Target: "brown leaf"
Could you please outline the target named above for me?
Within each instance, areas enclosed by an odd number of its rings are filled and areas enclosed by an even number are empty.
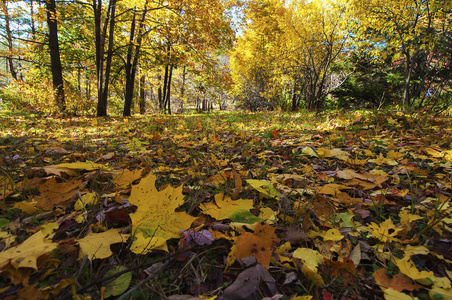
[[[353,283],[355,275],[357,274],[357,271],[353,262],[351,259],[345,258],[342,262],[340,261],[336,261],[325,259],[325,266],[328,266],[330,269],[330,275],[332,278],[335,277],[339,277],[344,279],[344,286],[348,286],[348,285]]]
[[[226,288],[222,295],[223,299],[227,300],[231,300],[244,299],[256,292],[261,286],[267,289],[270,293],[271,296],[277,293],[276,282],[270,274],[267,269],[259,264],[255,266],[247,269],[238,275],[236,279],[233,284]]]
[[[242,258],[253,255],[252,256],[256,257],[257,261],[265,267],[268,268],[270,263],[271,253],[273,246],[276,246],[280,243],[278,238],[274,232],[276,229],[266,224],[264,225],[258,224],[255,229],[254,233],[246,232],[239,236],[236,240],[236,244],[233,248],[228,258],[232,262],[234,257]]]
[[[123,208],[119,210],[110,211],[105,213],[106,221],[108,223],[112,223],[124,225],[128,225],[131,223],[131,219],[126,209],[124,208]]]
[[[37,207],[38,207],[46,211],[50,211],[57,205],[73,198],[74,192],[77,187],[82,183],[82,180],[71,180],[67,182],[59,183],[56,180],[54,176],[52,178],[39,187],[39,191],[45,196],[41,197],[37,197]]]
[[[401,292],[404,290],[408,291],[412,291],[420,289],[419,285],[413,283],[413,280],[401,273],[396,275],[391,279],[386,275],[386,268],[381,268],[372,274],[376,282],[383,290],[391,288],[394,290]]]

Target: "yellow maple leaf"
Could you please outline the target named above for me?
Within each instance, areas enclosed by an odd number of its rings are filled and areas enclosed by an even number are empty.
[[[369,225],[369,227],[372,236],[380,240],[380,241],[384,243],[396,240],[398,239],[396,237],[399,232],[403,230],[402,228],[396,228],[391,219],[389,218],[383,222],[379,225],[373,222]]]
[[[151,173],[149,175],[141,179],[140,183],[132,187],[131,195],[128,200],[132,204],[138,207],[136,212],[130,215],[132,222],[132,231],[135,236],[131,249],[134,253],[146,253],[153,249],[159,249],[167,251],[166,239],[177,238],[181,236],[181,230],[185,230],[190,227],[195,218],[183,212],[175,212],[175,209],[184,202],[182,191],[182,186],[175,188],[169,186],[159,192],[155,186],[156,176]]]
[[[85,237],[81,239],[77,240],[80,246],[79,259],[87,255],[89,259],[101,259],[106,258],[112,255],[112,252],[109,245],[126,241],[129,236],[128,234],[120,234],[118,229],[111,229],[105,232],[97,233],[90,233]]]
[[[413,262],[410,258],[409,256],[406,256],[402,259],[395,259],[395,263],[398,268],[399,268],[400,272],[404,274],[414,280],[423,279],[430,277],[434,277],[433,272],[421,271],[418,270]]]
[[[232,200],[229,196],[225,196],[223,192],[215,195],[215,203],[210,202],[201,204],[200,207],[203,212],[218,220],[229,219],[235,222],[250,223],[254,223],[263,219],[253,216],[250,211],[253,207],[253,200],[243,199],[236,200]]]
[[[438,147],[431,146],[433,147],[425,147],[421,148],[422,152],[423,152],[435,158],[440,158],[445,156],[445,154],[442,149],[441,149]]]
[[[95,193],[87,193],[83,195],[82,194],[81,199],[78,199],[74,205],[74,209],[76,210],[80,210],[84,209],[86,205],[91,205],[95,204],[98,200],[97,194]]]
[[[324,238],[323,236],[324,241],[338,241],[343,239],[344,237],[340,232],[338,229],[331,229],[326,232]]]
[[[293,252],[293,257],[301,260],[303,264],[302,271],[305,276],[311,280],[316,284],[320,286],[324,286],[324,282],[320,274],[317,273],[318,267],[319,264],[323,264],[324,258],[322,254],[315,250],[307,248],[298,248]]]
[[[13,207],[19,209],[29,215],[33,215],[35,213],[39,210],[36,206],[36,202],[34,201],[30,202],[25,200],[26,201],[16,202]]]
[[[109,170],[110,168],[104,165],[89,161],[88,161],[83,162],[65,163],[64,163],[56,165],[53,165],[54,168],[62,168],[83,170],[90,171],[101,169],[104,170]]]
[[[413,299],[411,296],[401,292],[399,292],[391,288],[384,290],[384,298],[387,300],[413,300]],[[414,299],[418,299],[417,297]]]
[[[330,150],[331,156],[337,158],[341,160],[346,161],[349,159],[349,153],[338,148],[335,148]]]
[[[317,154],[312,148],[308,147],[304,147],[301,152],[302,152],[303,155],[314,157],[320,157]]]
[[[396,160],[401,159],[404,155],[405,154],[398,152],[393,151],[395,150],[391,150],[387,153],[387,157],[388,159],[392,159]]]
[[[53,177],[47,181],[39,187],[39,191],[45,196],[36,197],[37,201],[37,207],[47,211],[53,210],[54,206],[61,205],[65,206],[64,203],[69,201],[73,198],[75,190],[79,187],[83,180],[78,180],[74,179],[66,182],[58,183],[55,177]]]
[[[113,180],[114,184],[121,188],[125,188],[134,181],[140,178],[142,173],[143,169],[136,169],[131,171],[127,169],[123,169],[125,170],[120,171]]]
[[[41,256],[52,251],[58,247],[56,243],[51,242],[50,238],[45,235],[42,231],[38,231],[22,243],[19,245],[8,249],[0,253],[0,267],[4,267],[9,261],[13,267],[17,269],[23,267],[31,268],[37,270],[37,259]]]
[[[410,224],[415,221],[418,220],[423,219],[422,217],[417,215],[411,214],[406,210],[399,212],[400,222],[400,224],[407,228],[408,230],[411,229]]]

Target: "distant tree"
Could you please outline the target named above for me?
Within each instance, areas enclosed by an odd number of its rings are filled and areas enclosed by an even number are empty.
[[[56,104],[60,112],[64,112],[66,108],[64,92],[64,87],[62,67],[60,56],[60,51],[58,39],[58,34],[57,17],[55,0],[46,0],[47,17],[48,33],[48,42],[50,54],[51,69],[52,77],[53,87],[56,92]]]

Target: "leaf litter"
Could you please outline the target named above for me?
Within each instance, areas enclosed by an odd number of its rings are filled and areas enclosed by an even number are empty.
[[[273,113],[237,113],[190,116],[161,116],[105,119],[101,122],[88,117],[30,120],[19,115],[0,118],[0,198],[2,202],[0,221],[0,298],[5,299],[87,299],[127,297],[159,299],[163,297],[199,299],[244,299],[248,297],[275,299],[399,299],[415,297],[422,299],[448,299],[452,294],[450,281],[452,274],[451,260],[452,130],[449,119],[394,113],[390,116],[363,112],[340,114],[331,122],[329,116],[304,113],[289,114]]]

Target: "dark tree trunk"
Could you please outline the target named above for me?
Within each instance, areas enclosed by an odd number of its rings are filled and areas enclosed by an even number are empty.
[[[167,96],[167,89],[168,79],[169,69],[169,65],[168,63],[165,67],[164,81],[163,86],[163,92],[162,99],[163,103],[162,108],[165,112],[166,111],[167,99],[166,94]]]
[[[142,75],[140,79],[140,100],[139,102],[140,114],[144,115],[146,113],[145,100],[145,75]]]
[[[163,101],[162,92],[162,88],[163,87],[159,86],[157,92],[158,101],[160,110],[163,110]]]
[[[133,11],[133,16],[131,24],[131,28],[129,38],[129,43],[126,60],[125,69],[126,84],[125,87],[125,99],[123,112],[123,116],[130,116],[131,112],[131,107],[133,98],[134,82],[134,76],[132,68],[132,56],[134,45],[135,28],[136,22],[136,12],[135,7]]]
[[[102,104],[103,104],[102,108],[103,116],[107,116],[107,105],[109,86],[110,77],[111,71],[111,67],[113,52],[113,41],[115,22],[115,16],[116,0],[111,0],[109,7],[111,11],[110,16],[110,22],[109,35],[107,55],[105,69],[105,78],[103,91],[102,96]]]
[[[65,103],[63,81],[62,70],[62,66],[60,58],[58,38],[58,33],[56,15],[56,7],[55,0],[46,0],[47,17],[49,45],[51,64],[52,79],[53,83],[53,87],[56,92],[56,104],[58,108],[61,112],[65,111],[66,107]]]
[[[135,80],[138,63],[140,52],[144,27],[144,23],[147,12],[147,1],[140,19],[139,24],[138,36],[136,41],[134,44],[135,35],[136,11],[134,10],[132,23],[131,26],[130,38],[130,42],[127,55],[126,64],[126,84],[125,99],[123,115],[126,116],[130,116],[131,110],[131,105],[133,100]]]
[[[167,86],[166,101],[168,110],[168,114],[171,114],[171,97],[170,99],[171,91],[171,86],[172,76],[173,66],[171,63],[170,68],[168,82]]]
[[[102,33],[101,30],[101,12],[102,0],[93,0],[94,2],[93,7],[95,15],[96,50],[96,60],[98,87],[98,95],[97,116],[107,116],[108,91],[111,69],[111,65],[113,53],[113,39],[115,23],[115,16],[116,0],[111,0],[107,10],[106,18]],[[104,63],[104,51],[106,34],[107,28],[109,28],[108,45],[107,55],[105,65],[105,72],[103,67]],[[104,71],[105,73],[105,79],[104,76]],[[108,22],[110,23],[108,27]]]
[[[12,55],[13,46],[12,41],[12,36],[10,26],[10,18],[9,13],[7,8],[7,4],[6,0],[2,0],[2,11],[4,15],[5,21],[5,30],[8,47],[9,52],[11,53],[7,55],[7,61],[10,73],[14,80],[17,80],[17,74],[15,70]]]
[[[104,36],[102,33],[101,21],[102,7],[102,0],[93,0],[93,6],[95,29],[95,39],[96,61],[96,66],[97,88],[97,116],[106,116],[106,104],[102,103],[103,85],[103,76],[104,54]]]
[[[91,81],[88,76],[86,76],[85,81],[85,86],[86,84],[85,91],[86,96],[85,94],[85,96],[87,100],[91,100]]]

